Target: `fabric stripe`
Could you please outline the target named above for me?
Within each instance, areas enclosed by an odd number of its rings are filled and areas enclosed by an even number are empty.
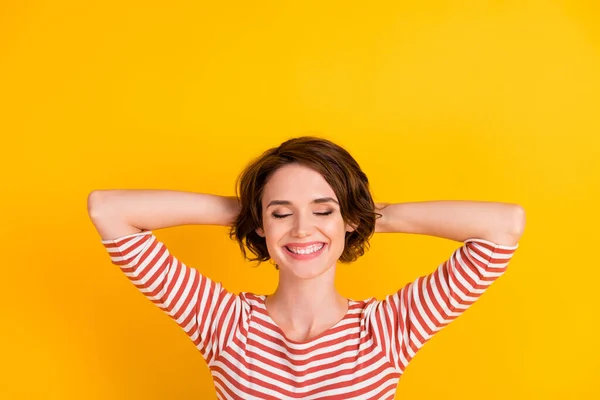
[[[380,301],[374,298],[358,301],[349,299],[349,308],[345,317],[335,325],[313,339],[304,342],[290,341],[268,314],[265,303],[266,296],[245,292],[236,295],[227,291],[220,282],[213,281],[174,257],[163,243],[158,240],[150,230],[110,240],[102,240],[113,264],[117,265],[139,291],[168,315],[185,331],[206,361],[210,369],[218,399],[295,399],[344,400],[353,399],[370,400],[393,399],[401,376],[418,351],[438,332],[463,313],[502,275],[518,246],[503,246],[478,238],[469,239],[431,273],[416,279]]]

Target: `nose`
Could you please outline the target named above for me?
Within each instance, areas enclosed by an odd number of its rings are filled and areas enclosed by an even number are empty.
[[[310,235],[314,227],[313,223],[310,217],[299,213],[297,218],[295,218],[293,229],[293,236],[302,238]]]

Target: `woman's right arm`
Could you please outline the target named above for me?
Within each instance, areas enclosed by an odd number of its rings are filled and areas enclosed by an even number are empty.
[[[89,194],[87,204],[89,216],[102,239],[113,239],[140,232],[181,225],[217,225],[228,226],[232,224],[239,211],[239,203],[236,197],[228,197],[209,194],[167,190],[127,189],[129,190],[96,190]]]
[[[108,252],[113,264],[117,265],[139,291],[174,320],[187,334],[210,366],[229,343],[238,323],[245,320],[240,297],[229,292],[218,282],[213,281],[194,268],[188,266],[172,254],[164,243],[157,239],[151,230],[179,225],[196,224],[229,225],[238,214],[238,202],[236,198],[205,194],[160,190],[105,190],[92,192],[88,197],[88,211],[92,221],[102,238],[102,243]]]

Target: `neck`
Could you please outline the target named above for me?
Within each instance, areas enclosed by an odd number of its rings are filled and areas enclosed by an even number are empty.
[[[334,285],[335,268],[331,268],[318,277],[307,279],[301,279],[291,274],[286,274],[284,270],[280,270],[280,277],[278,286],[274,293],[268,296],[268,309],[270,314],[277,318],[279,322],[293,329],[305,329],[315,326],[331,324],[332,321],[337,322],[343,314],[347,313],[347,299],[338,293]]]

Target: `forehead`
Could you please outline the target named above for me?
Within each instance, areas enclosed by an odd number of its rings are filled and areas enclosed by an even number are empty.
[[[309,203],[314,199],[320,197],[331,197],[337,200],[335,193],[320,173],[308,167],[296,164],[290,164],[282,167],[272,174],[265,186],[262,199],[263,203],[275,200],[285,200],[297,203]]]

